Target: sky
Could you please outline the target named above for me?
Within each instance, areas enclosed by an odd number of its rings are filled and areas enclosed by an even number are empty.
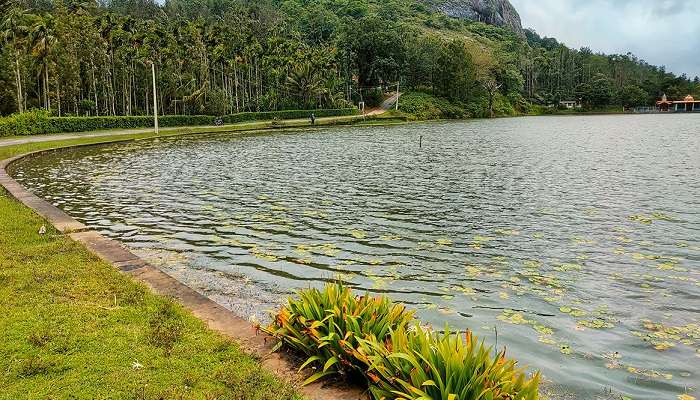
[[[653,65],[665,65],[667,70],[677,74],[686,73],[689,77],[700,76],[700,0],[510,0],[521,16],[523,27],[535,29],[541,36],[553,37],[570,47],[577,48],[588,46],[595,52],[624,54],[630,52]]]

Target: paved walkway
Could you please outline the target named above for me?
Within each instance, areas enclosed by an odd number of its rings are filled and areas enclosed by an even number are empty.
[[[38,135],[0,139],[0,147],[31,143],[73,139],[135,134],[152,132],[154,128],[115,129],[110,130],[92,131],[80,133],[70,133]],[[209,125],[170,127],[160,128],[159,131],[164,133],[190,129],[198,131],[198,133],[207,133],[207,129],[212,132],[226,132],[228,127],[234,132],[236,127],[249,126],[253,129],[260,127],[269,127],[273,120],[263,120],[261,121],[249,121],[219,126]],[[362,115],[350,115],[346,116],[328,117],[316,118],[317,125],[324,125],[324,122],[350,120],[362,118]],[[289,119],[278,121],[282,127],[298,127],[310,124],[308,119]],[[384,112],[387,110],[382,110],[371,115],[376,115]]]

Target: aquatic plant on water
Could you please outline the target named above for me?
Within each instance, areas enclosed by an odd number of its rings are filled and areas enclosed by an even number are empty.
[[[518,368],[515,361],[506,358],[504,349],[494,357],[491,349],[469,332],[461,334],[448,331],[437,332],[428,327],[421,327],[411,311],[385,297],[355,296],[350,289],[338,283],[329,284],[322,290],[314,289],[302,290],[280,310],[272,324],[263,330],[280,340],[280,346],[285,345],[309,357],[300,368],[315,367],[317,371],[304,382],[309,383],[326,376],[335,374],[359,376],[366,380],[373,397],[377,399],[514,400],[533,400],[538,398],[539,372],[529,377],[524,369]]]

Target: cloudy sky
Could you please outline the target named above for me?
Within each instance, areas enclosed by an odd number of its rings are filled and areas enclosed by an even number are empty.
[[[679,74],[684,72],[693,77],[700,74],[700,0],[510,0],[520,14],[524,27],[534,28],[541,36],[554,37],[571,47],[578,48],[588,46],[594,51],[601,51],[607,53],[625,53],[629,51],[652,64],[666,66],[668,70]]]

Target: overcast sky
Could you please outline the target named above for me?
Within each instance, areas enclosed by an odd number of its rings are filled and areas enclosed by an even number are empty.
[[[669,71],[679,74],[686,72],[690,78],[700,75],[700,0],[510,0],[519,12],[524,27],[534,29],[542,36],[554,37],[570,47],[577,48],[588,46],[594,51],[601,51],[607,53],[633,53],[653,65],[665,65]]]

